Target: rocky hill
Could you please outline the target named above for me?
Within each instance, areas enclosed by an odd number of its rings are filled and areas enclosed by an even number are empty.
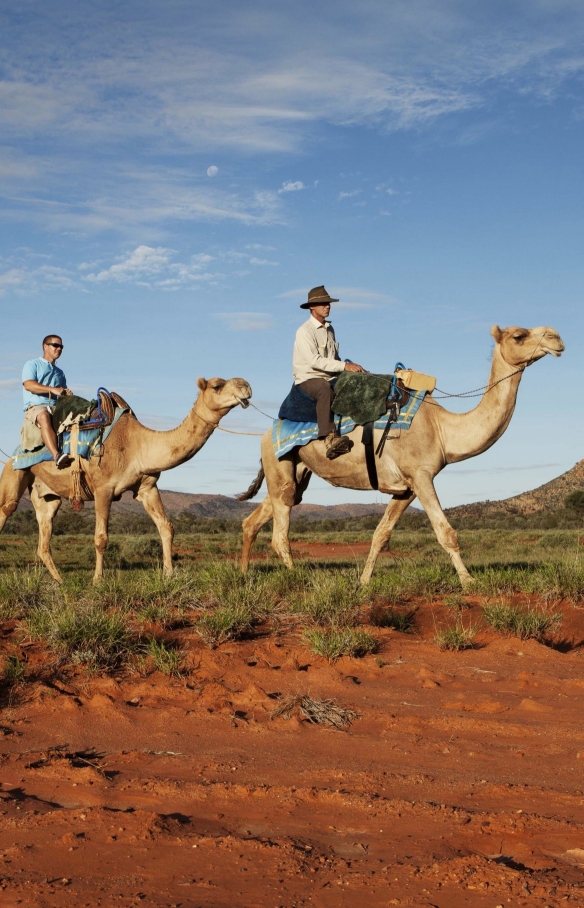
[[[571,470],[535,489],[501,501],[483,501],[451,508],[446,511],[449,517],[463,517],[484,518],[499,515],[533,514],[544,511],[548,512],[563,509],[566,496],[575,491],[584,490],[584,460],[580,460]]]
[[[262,496],[252,502],[241,502],[223,495],[185,493],[161,490],[161,496],[166,512],[171,515],[186,511],[198,517],[209,517],[241,520],[253,511]],[[349,504],[329,505],[301,504],[292,510],[292,519],[321,520],[327,518],[358,518],[370,515],[381,516],[386,508],[384,504]],[[112,513],[135,514],[145,514],[142,505],[134,500],[131,491],[123,494],[121,501],[112,503]],[[21,501],[19,507],[27,509],[32,507],[27,492]],[[94,505],[90,502],[85,505],[87,511],[91,511]]]

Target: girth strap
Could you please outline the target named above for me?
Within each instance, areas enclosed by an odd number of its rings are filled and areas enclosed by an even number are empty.
[[[369,422],[363,425],[362,442],[365,449],[365,457],[368,476],[370,484],[374,490],[378,490],[378,479],[375,458],[374,443],[373,422]]]

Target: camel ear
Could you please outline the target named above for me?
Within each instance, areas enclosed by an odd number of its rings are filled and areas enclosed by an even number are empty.
[[[497,325],[493,325],[490,333],[498,344],[501,340],[503,334],[502,330]]]
[[[203,392],[206,390],[207,386],[207,381],[204,377],[199,377],[197,381],[197,385],[200,391]]]

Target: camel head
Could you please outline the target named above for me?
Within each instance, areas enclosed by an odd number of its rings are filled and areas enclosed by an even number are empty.
[[[540,359],[548,353],[557,357],[564,351],[565,347],[559,335],[552,327],[542,326],[529,329],[513,326],[502,329],[495,325],[491,328],[491,333],[504,359],[511,367],[518,368],[525,367]]]
[[[240,405],[246,409],[249,405],[249,399],[252,395],[252,390],[248,382],[241,378],[224,379],[216,377],[211,379],[199,378],[197,384],[200,391],[198,400],[203,402],[207,409],[220,418],[236,406]]]

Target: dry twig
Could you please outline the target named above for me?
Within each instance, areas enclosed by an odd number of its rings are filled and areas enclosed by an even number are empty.
[[[271,714],[271,720],[281,716],[286,719],[290,719],[294,713],[314,724],[328,725],[338,728],[347,728],[359,715],[355,712],[340,706],[333,700],[315,700],[307,695],[289,695],[284,697]]]

